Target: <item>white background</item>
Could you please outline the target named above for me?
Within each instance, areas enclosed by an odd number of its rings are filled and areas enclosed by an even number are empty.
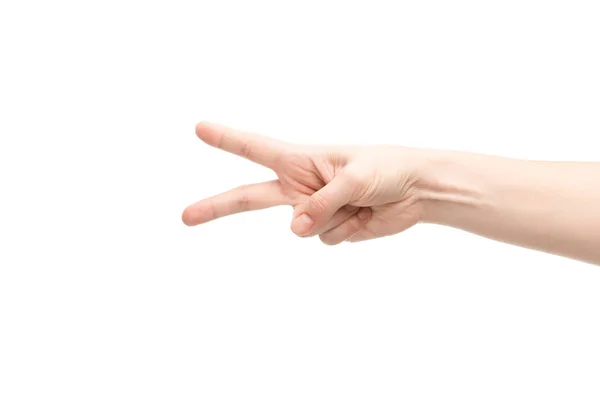
[[[278,208],[229,217],[195,228],[185,227],[179,219],[184,206],[237,185],[273,178],[272,172],[205,145],[193,135],[196,121],[212,121],[297,142],[336,144],[382,143],[465,150],[535,159],[600,161],[597,140],[600,130],[600,11],[596,1],[447,1],[391,2],[306,1],[84,2],[3,0],[0,13],[0,399],[34,399],[596,399],[600,396],[600,268],[503,244],[449,228],[421,225],[392,238],[328,248],[315,239],[299,239],[290,230],[291,208]]]

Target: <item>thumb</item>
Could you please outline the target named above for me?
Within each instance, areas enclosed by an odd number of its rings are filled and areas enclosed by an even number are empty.
[[[354,189],[344,174],[338,174],[332,181],[316,192],[304,203],[296,207],[294,214],[294,218],[291,224],[291,230],[296,234],[300,236],[308,236],[317,231],[325,227],[334,214],[342,207],[348,204],[352,199]]]

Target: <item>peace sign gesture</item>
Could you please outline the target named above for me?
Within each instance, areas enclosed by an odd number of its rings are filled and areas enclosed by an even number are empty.
[[[346,241],[358,241],[393,234],[405,229],[419,221],[421,210],[411,185],[415,180],[410,169],[394,167],[402,162],[402,156],[412,152],[404,148],[391,146],[355,147],[312,146],[296,145],[254,133],[235,130],[224,126],[204,122],[196,125],[196,135],[209,145],[255,162],[274,171],[279,176],[277,180],[241,186],[202,200],[187,207],[183,212],[182,219],[187,226],[197,225],[219,218],[238,213],[285,205],[294,207],[294,217],[291,224],[292,232],[303,237],[319,235],[325,244],[336,244]],[[405,157],[404,164],[410,165],[409,158]]]

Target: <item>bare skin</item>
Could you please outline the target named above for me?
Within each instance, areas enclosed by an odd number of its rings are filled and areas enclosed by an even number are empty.
[[[192,226],[237,213],[284,205],[294,207],[294,214],[290,228],[297,235],[303,237],[319,236],[324,243],[334,245],[345,241],[356,242],[396,234],[420,222],[447,225],[500,241],[600,265],[600,163],[538,162],[459,152],[417,149],[398,146],[309,146],[292,144],[253,133],[240,131],[210,123],[199,123],[196,128],[196,135],[209,145],[245,158],[273,170],[277,174],[278,180],[239,187],[190,205],[183,211],[182,220],[186,225]]]

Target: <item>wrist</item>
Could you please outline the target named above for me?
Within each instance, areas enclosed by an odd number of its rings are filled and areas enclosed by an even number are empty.
[[[415,191],[421,205],[421,222],[456,226],[462,215],[474,210],[486,207],[486,179],[483,174],[483,165],[485,156],[454,151],[436,150],[427,150],[420,155],[421,162],[416,174]]]

